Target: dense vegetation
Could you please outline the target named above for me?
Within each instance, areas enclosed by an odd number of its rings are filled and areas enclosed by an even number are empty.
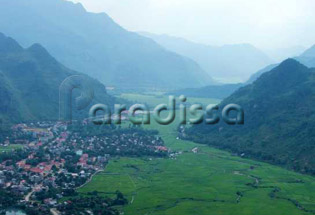
[[[72,197],[68,200],[63,202],[64,203],[57,207],[59,211],[66,215],[79,215],[83,214],[87,215],[93,213],[93,214],[112,215],[118,215],[119,211],[113,207],[124,205],[128,203],[128,201],[120,191],[116,191],[115,198],[103,197],[98,196],[97,190],[95,191],[84,197],[80,196],[76,197]],[[4,209],[15,208],[21,209],[29,215],[45,215],[51,212],[46,208],[39,208],[35,206],[39,205],[35,202],[30,205],[23,205],[19,203],[19,202],[22,197],[12,192],[7,191],[3,189],[0,189],[0,214],[6,214]]]
[[[115,199],[99,197],[97,193],[97,191],[91,192],[91,196],[87,197],[83,197],[71,198],[62,205],[58,207],[58,210],[66,215],[77,215],[85,214],[87,215],[93,213],[91,214],[110,215],[118,215],[119,213],[118,209],[113,208],[114,206],[123,205],[127,204],[128,202],[121,192],[117,191],[116,190],[116,195]]]
[[[215,126],[209,125],[197,125],[185,131],[189,139],[214,146],[223,149],[230,150],[240,155],[248,157],[262,160],[287,167],[304,173],[315,174],[315,161],[314,157],[315,149],[314,145],[315,139],[315,113],[314,109],[315,103],[315,74],[313,69],[310,69],[292,59],[288,59],[271,71],[263,74],[259,79],[252,84],[240,89],[222,102],[220,107],[230,103],[240,104],[244,109],[245,113],[245,125],[227,125],[223,122]]]

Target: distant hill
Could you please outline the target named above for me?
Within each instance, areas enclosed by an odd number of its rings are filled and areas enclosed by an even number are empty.
[[[263,73],[268,72],[279,65],[280,64],[272,64],[258,71],[252,75],[250,77],[247,81],[243,83],[233,84],[211,85],[199,88],[187,88],[178,90],[174,90],[167,93],[167,95],[174,95],[178,96],[183,95],[190,97],[211,98],[224,99],[228,97],[233,93],[240,88],[252,83],[258,79]]]
[[[59,62],[72,69],[87,74],[95,78],[108,85],[112,85],[124,88],[163,88],[176,89],[188,87],[200,87],[213,83],[212,79],[207,74],[197,63],[190,59],[165,49],[152,40],[135,33],[127,31],[117,24],[106,13],[90,13],[85,10],[81,4],[75,4],[69,1],[61,0],[11,0],[1,2],[0,13],[0,30],[7,35],[13,37],[24,47],[30,46],[34,43],[41,43]]]
[[[35,44],[26,49],[22,48],[15,40],[0,33],[0,96],[1,100],[0,107],[0,118],[1,122],[16,122],[36,120],[58,120],[59,114],[59,88],[62,82],[68,77],[72,75],[80,75],[80,73],[71,70],[67,68],[54,59],[41,45]],[[84,75],[94,88],[95,94],[94,103],[101,103],[110,105],[114,104],[115,99],[107,94],[104,85],[88,76]],[[81,111],[74,111],[74,116],[88,117],[88,108]]]
[[[263,160],[305,173],[315,174],[315,112],[314,108],[315,104],[315,69],[310,69],[293,59],[288,59],[272,70],[263,74],[254,83],[239,89],[219,105],[221,109],[227,104],[233,103],[241,105],[244,109],[245,113],[245,124],[230,126],[221,121],[218,125],[196,125],[186,131],[188,138],[203,143],[234,152],[247,157]]]
[[[225,81],[233,81],[242,82],[248,79],[252,73],[272,63],[272,60],[261,51],[249,44],[242,44],[218,46],[211,46],[192,42],[181,38],[173,37],[166,35],[156,35],[145,32],[141,32],[141,34],[156,41],[158,43],[164,47],[181,55],[186,56],[194,60],[212,77]]]
[[[298,57],[296,57],[297,60],[305,65],[309,67],[315,67],[315,45],[311,47],[304,52]]]
[[[273,69],[279,65],[280,64],[272,64],[267,66],[262,69],[261,69],[252,75],[250,77],[245,83],[246,84],[250,84],[257,80],[263,73],[271,71]]]
[[[190,97],[211,98],[224,99],[228,97],[233,93],[240,88],[252,83],[258,79],[263,73],[268,72],[279,65],[280,64],[272,64],[258,71],[252,75],[250,77],[245,83],[231,84],[211,85],[207,86],[198,88],[187,88],[178,90],[174,90],[167,93],[167,95],[174,95],[178,96],[183,95]]]
[[[308,67],[315,67],[315,45],[308,49],[299,56],[296,57],[292,56],[296,60],[300,62],[304,65]],[[269,71],[279,65],[280,64],[272,64],[260,70],[252,75],[246,83],[248,84],[253,82],[259,78],[262,74]]]
[[[241,84],[233,84],[217,85],[213,85],[200,88],[187,88],[185,89],[172,91],[167,93],[167,95],[172,95],[177,96],[184,95],[188,97],[210,98],[223,99],[228,97],[229,96],[238,89],[245,85],[240,83]]]

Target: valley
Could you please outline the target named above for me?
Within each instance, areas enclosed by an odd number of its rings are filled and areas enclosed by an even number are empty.
[[[315,1],[291,2],[258,1],[150,0],[145,1],[53,0],[8,0],[1,2],[0,17],[0,215],[228,215],[315,215],[315,50],[312,18]]]
[[[90,192],[97,191],[101,196],[115,195],[116,190],[120,191],[129,199],[129,204],[121,208],[126,215],[136,214],[141,215],[149,214],[158,215],[188,215],[193,214],[204,215],[221,214],[225,215],[238,214],[246,215],[257,214],[297,215],[306,214],[315,214],[315,178],[290,171],[268,164],[238,157],[226,152],[192,142],[182,140],[177,138],[176,123],[166,126],[161,126],[153,123],[145,128],[158,130],[167,147],[175,152],[168,158],[154,158],[150,157],[134,158],[121,157],[111,160],[104,171],[95,176],[90,183],[78,190],[83,196]],[[136,95],[137,100],[142,95]]]

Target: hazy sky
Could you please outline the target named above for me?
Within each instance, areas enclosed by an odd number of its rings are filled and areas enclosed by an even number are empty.
[[[239,43],[250,43],[260,48],[266,49],[271,48],[284,48],[296,46],[301,46],[308,47],[315,44],[315,0],[72,0],[75,2],[81,2],[88,11],[97,12],[105,12],[109,15],[118,23],[125,28],[132,31],[147,31],[153,33],[166,34],[183,37],[195,41],[213,45],[217,45]]]

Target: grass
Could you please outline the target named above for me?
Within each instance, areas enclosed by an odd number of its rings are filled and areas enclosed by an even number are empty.
[[[17,144],[10,144],[12,145],[4,146],[0,146],[0,153],[8,152],[18,149],[20,149],[24,146]]]
[[[267,215],[271,214],[280,215],[294,215],[315,214],[315,179],[310,176],[303,175],[264,163],[241,158],[234,156],[229,153],[191,142],[176,139],[176,123],[166,126],[161,126],[153,122],[147,129],[158,129],[166,145],[173,150],[183,152],[174,159],[128,158],[123,157],[111,160],[105,171],[93,178],[92,182],[79,190],[82,194],[96,190],[105,196],[112,195],[118,189],[129,198],[130,204],[122,208],[126,215],[189,215],[193,214],[202,215]],[[199,151],[196,155],[190,150],[198,146]]]

